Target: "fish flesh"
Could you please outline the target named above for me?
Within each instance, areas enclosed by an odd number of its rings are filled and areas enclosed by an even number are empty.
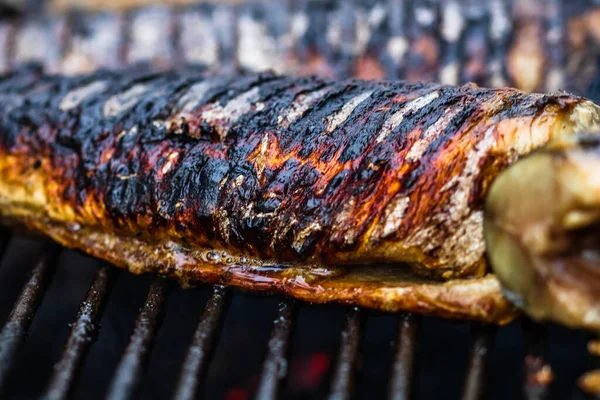
[[[486,202],[485,215],[485,233],[488,255],[491,267],[503,284],[507,297],[535,319],[555,321],[574,328],[583,328],[600,331],[600,234],[600,134],[558,137],[544,147],[519,161],[502,173],[492,186]]]

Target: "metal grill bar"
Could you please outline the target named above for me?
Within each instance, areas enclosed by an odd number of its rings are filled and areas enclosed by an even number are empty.
[[[353,378],[358,362],[359,350],[359,346],[362,334],[362,328],[365,317],[363,311],[355,307],[346,312],[340,347],[338,355],[337,364],[334,371],[330,389],[329,399],[334,400],[345,400],[351,397],[353,389]]]
[[[294,301],[286,299],[280,302],[278,306],[278,311],[274,321],[267,347],[267,354],[264,363],[256,398],[261,400],[276,399],[281,382],[288,375],[288,363],[286,355],[292,335],[296,306]]]
[[[465,383],[462,396],[462,400],[478,400],[485,397],[487,374],[487,366],[489,358],[489,354],[493,346],[494,328],[489,326],[484,326],[476,323],[473,327],[473,341],[471,347]]]
[[[395,360],[393,366],[393,373],[391,381],[389,398],[392,400],[406,400],[410,398],[412,385],[412,379],[414,372],[414,362],[417,344],[417,337],[419,329],[419,320],[413,314],[407,314],[400,317],[398,323],[398,334]]]
[[[47,244],[40,260],[33,269],[28,281],[24,286],[10,314],[7,322],[0,333],[0,393],[4,389],[18,349],[42,300],[56,268],[58,256],[60,252],[60,248],[53,244]]]
[[[2,230],[0,230],[0,261],[1,261],[8,246],[10,239],[10,233],[6,231]]]
[[[160,325],[165,308],[169,285],[165,278],[161,277],[156,277],[150,287],[145,303],[140,312],[136,321],[132,335],[118,366],[115,375],[108,391],[107,399],[114,400],[123,400],[132,398],[140,380],[143,372],[143,367],[148,356],[156,333]]]
[[[200,382],[203,378],[207,366],[210,361],[210,357],[216,343],[217,334],[220,329],[226,310],[227,305],[229,301],[229,294],[225,287],[221,285],[214,285],[212,297],[208,300],[205,308],[193,337],[192,342],[188,350],[173,397],[174,399],[183,400],[190,400],[196,398]]]
[[[46,391],[42,398],[47,399],[63,399],[67,397],[72,387],[87,352],[97,334],[101,317],[117,275],[117,270],[109,265],[103,265],[98,270],[85,299],[81,304],[76,320],[72,327],[68,340],[61,358],[54,366],[53,373]]]
[[[526,354],[524,360],[524,376],[523,389],[524,397],[528,400],[542,400],[548,398],[549,394],[549,386],[551,382],[551,372],[545,360],[545,351],[546,331],[543,326],[528,319],[524,319],[522,326]]]

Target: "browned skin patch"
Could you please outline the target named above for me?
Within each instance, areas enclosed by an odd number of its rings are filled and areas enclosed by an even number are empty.
[[[596,112],[589,102],[569,95],[535,96],[509,89],[491,90],[468,86],[457,87],[399,82],[331,81],[313,77],[297,79],[265,73],[234,76],[208,76],[192,69],[166,73],[103,72],[81,77],[40,76],[34,71],[23,71],[0,80],[0,201],[4,215],[20,218],[66,245],[79,248],[136,272],[159,271],[183,280],[224,281],[248,289],[281,291],[311,301],[343,301],[386,310],[411,310],[446,316],[505,322],[515,314],[501,295],[495,278],[485,275],[481,217],[482,200],[492,179],[519,155],[541,145],[557,132],[568,132],[585,126]],[[385,263],[389,268],[364,267]],[[459,278],[476,279],[439,282]]]

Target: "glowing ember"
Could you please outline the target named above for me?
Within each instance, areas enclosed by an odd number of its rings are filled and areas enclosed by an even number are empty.
[[[301,361],[297,371],[294,371],[293,378],[297,386],[302,389],[313,390],[317,389],[321,383],[324,376],[327,372],[330,366],[330,357],[327,353],[319,352],[313,354],[307,359]]]
[[[250,398],[249,393],[247,389],[243,388],[235,388],[235,387],[228,390],[224,398],[226,400],[246,400]]]

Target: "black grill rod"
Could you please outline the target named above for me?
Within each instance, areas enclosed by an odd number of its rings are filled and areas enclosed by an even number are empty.
[[[552,380],[552,372],[550,366],[547,362],[545,357],[546,341],[546,331],[544,326],[529,319],[524,319],[522,323],[522,328],[525,345],[524,371],[523,392],[523,397],[528,400],[543,400],[549,397],[549,387]]]
[[[267,351],[256,396],[257,400],[265,400],[276,399],[282,382],[288,374],[288,370],[289,364],[287,359],[287,355],[293,332],[296,309],[296,304],[293,300],[287,299],[279,302],[277,314],[274,320],[273,325],[267,347]]]
[[[220,285],[215,285],[211,296],[208,300],[195,332],[185,360],[174,392],[173,399],[180,400],[191,400],[197,398],[198,389],[204,376],[218,338],[217,334],[220,330],[230,298],[230,294],[224,286]]]
[[[473,339],[470,352],[465,382],[462,395],[462,400],[477,400],[485,398],[487,378],[487,372],[489,359],[489,355],[493,347],[495,329],[493,327],[479,324],[474,324],[473,329]]]
[[[1,261],[8,247],[8,245],[10,241],[10,233],[6,230],[2,229],[1,231],[0,229],[0,261]]]
[[[389,398],[392,400],[409,400],[411,393],[414,371],[415,357],[417,350],[417,338],[420,328],[420,318],[412,314],[406,314],[399,317],[398,326],[398,334],[395,359],[393,366],[392,377],[390,387]]]
[[[150,352],[156,333],[160,326],[164,312],[167,296],[169,289],[169,283],[165,278],[158,276],[154,280],[150,286],[145,302],[136,320],[130,340],[118,365],[114,376],[108,391],[107,399],[112,400],[125,400],[133,397],[142,376],[145,364]]]
[[[52,400],[65,399],[71,391],[85,357],[98,332],[101,316],[117,277],[117,269],[105,263],[98,270],[85,298],[81,304],[75,321],[72,327],[68,340],[61,358],[54,366],[53,373],[46,391],[42,396],[43,399]]]
[[[32,320],[42,300],[55,272],[60,251],[60,247],[53,243],[47,243],[40,259],[31,272],[30,276],[23,288],[11,312],[5,325],[0,332],[0,394],[1,394],[7,382],[17,351],[29,328]]]
[[[365,318],[364,312],[358,308],[354,307],[346,312],[344,324],[341,336],[341,340],[340,347],[337,359],[337,363],[333,372],[333,377],[330,388],[328,399],[333,400],[346,400],[351,398],[353,390],[353,381],[359,359],[359,350],[363,325]]]

